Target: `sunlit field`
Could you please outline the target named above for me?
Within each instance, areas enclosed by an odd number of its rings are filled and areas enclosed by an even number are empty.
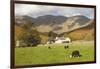
[[[83,41],[85,42],[81,41],[75,41],[77,42],[73,42],[67,45],[69,45],[69,48],[65,49],[64,46],[67,44],[48,44],[42,45],[42,44],[35,47],[25,47],[15,48],[15,65],[32,65],[47,64],[66,63],[81,62],[94,61],[94,42],[92,41]],[[75,50],[79,50],[79,51],[82,56],[80,57],[76,57],[70,58],[70,56],[72,52],[73,51]],[[49,45],[51,48],[50,50],[48,47]]]

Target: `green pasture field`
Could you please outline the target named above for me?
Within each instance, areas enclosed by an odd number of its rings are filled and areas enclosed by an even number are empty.
[[[86,41],[82,42],[80,41],[76,41],[78,42],[73,42],[69,44],[69,48],[68,49],[64,49],[64,46],[67,44],[53,44],[47,45],[49,44],[43,45],[39,45],[36,47],[25,47],[15,48],[15,65],[32,65],[47,64],[51,64],[66,63],[81,62],[94,61],[94,42],[92,41]],[[73,51],[75,50],[79,50],[81,55],[83,56],[80,57],[70,58],[70,56],[72,52]],[[48,46],[51,46],[51,49],[48,49]]]

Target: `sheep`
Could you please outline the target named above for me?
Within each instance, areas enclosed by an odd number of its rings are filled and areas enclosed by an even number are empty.
[[[72,52],[70,56],[70,58],[75,57],[79,57],[83,56],[79,54],[81,53],[77,50],[76,50]]]

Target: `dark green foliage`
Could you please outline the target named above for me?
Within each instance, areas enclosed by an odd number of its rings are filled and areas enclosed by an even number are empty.
[[[25,40],[26,43],[30,46],[35,46],[41,43],[41,38],[37,36],[29,35],[31,36],[28,36]]]
[[[58,35],[52,31],[51,30],[48,34],[49,38],[50,37],[54,38]]]
[[[54,40],[57,36],[57,34],[52,31],[51,30],[48,34],[49,39],[47,40],[51,42],[49,43],[52,43],[56,41]]]
[[[35,46],[41,43],[41,39],[38,31],[35,29],[34,24],[29,21],[27,23],[19,24],[21,25],[16,25],[16,28],[15,33],[16,33],[15,36],[18,41],[21,41],[21,45],[25,47],[26,46]],[[18,34],[18,37],[16,34],[19,33],[21,34]]]
[[[27,30],[28,34],[27,32],[27,35],[24,40],[25,42],[26,43],[30,46],[35,46],[41,43],[41,39],[37,30]]]

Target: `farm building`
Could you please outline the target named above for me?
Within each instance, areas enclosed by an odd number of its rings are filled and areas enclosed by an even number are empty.
[[[53,43],[70,43],[71,41],[71,40],[68,36],[67,38],[63,37],[57,37],[52,41],[48,41],[47,44],[50,44],[50,42]]]
[[[56,37],[55,42],[56,43],[70,43],[71,41],[71,39],[67,37],[68,38],[61,37]]]

